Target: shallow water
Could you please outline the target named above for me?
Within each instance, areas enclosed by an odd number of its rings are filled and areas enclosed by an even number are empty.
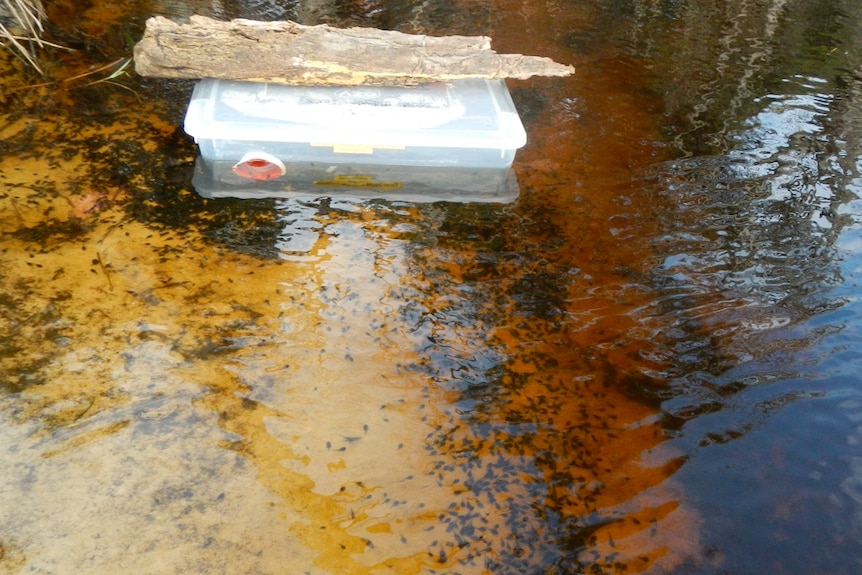
[[[859,277],[862,270],[860,175],[862,9],[848,1],[606,2],[180,3],[49,4],[55,39],[78,50],[43,54],[46,81],[4,52],[0,104],[0,573],[805,573],[851,573],[862,563],[862,492]],[[521,195],[508,205],[318,199],[204,200],[190,186],[197,149],[180,128],[191,83],[144,80],[128,73],[108,78],[129,51],[151,12],[178,17],[195,12],[221,17],[262,17],[372,25],[417,32],[490,34],[498,51],[545,55],[578,67],[571,79],[533,79],[509,84],[530,139],[514,161]]]

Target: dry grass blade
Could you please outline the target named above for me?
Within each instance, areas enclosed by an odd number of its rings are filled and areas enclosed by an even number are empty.
[[[43,73],[35,58],[33,48],[34,44],[41,47],[46,44],[41,37],[44,30],[42,24],[45,14],[40,0],[0,0],[0,42],[24,59],[28,64],[41,73]]]
[[[70,84],[79,80],[88,78],[112,68],[116,68],[109,76],[87,82],[84,86],[90,86],[101,83],[107,83],[122,88],[131,92],[138,96],[137,92],[130,88],[116,81],[125,74],[132,61],[131,58],[120,58],[112,62],[76,75],[57,80],[49,81],[21,86],[7,91],[7,95],[22,91],[58,85]],[[47,45],[55,46],[52,43]]]

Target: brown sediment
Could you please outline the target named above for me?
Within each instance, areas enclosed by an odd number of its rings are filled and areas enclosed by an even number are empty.
[[[121,90],[90,105],[73,92],[46,89],[17,96],[36,112],[6,114],[2,129],[8,153],[0,162],[0,268],[4,279],[0,293],[0,433],[6,439],[0,505],[8,515],[0,541],[17,564],[40,570],[94,573],[208,571],[280,573],[285,566],[336,573],[486,573],[495,562],[539,566],[551,556],[598,569],[640,572],[677,563],[693,548],[697,524],[671,478],[681,461],[668,449],[650,390],[662,386],[654,331],[637,313],[650,299],[642,278],[653,255],[644,241],[656,225],[629,171],[655,157],[656,128],[632,86],[636,79],[624,64],[601,77],[539,83],[551,106],[529,121],[530,143],[517,158],[522,197],[512,207],[337,205],[311,202],[290,213],[271,202],[209,202],[196,197],[185,179],[172,180],[169,171],[190,165],[195,148],[178,133],[176,113]],[[302,253],[275,247],[300,221],[317,236]],[[533,16],[535,30],[552,24]]]

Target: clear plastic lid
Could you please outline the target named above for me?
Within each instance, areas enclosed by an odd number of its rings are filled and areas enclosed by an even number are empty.
[[[525,145],[526,133],[503,80],[468,79],[410,87],[299,87],[274,84],[204,79],[196,85],[185,117],[185,131],[197,139],[284,142],[326,142],[337,144],[515,149]]]

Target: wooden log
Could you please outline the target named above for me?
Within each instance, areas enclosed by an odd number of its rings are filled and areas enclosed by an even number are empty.
[[[180,24],[156,15],[147,21],[145,34],[134,50],[135,71],[142,76],[173,78],[212,78],[269,82],[297,85],[407,85],[472,77],[524,79],[533,76],[565,76],[574,73],[573,67],[557,63],[548,58],[513,54],[498,54],[490,49],[490,38],[482,36],[452,36],[436,37],[365,28],[338,29],[327,25],[305,26],[290,21],[264,22],[239,19],[226,22],[193,15],[188,24]]]

